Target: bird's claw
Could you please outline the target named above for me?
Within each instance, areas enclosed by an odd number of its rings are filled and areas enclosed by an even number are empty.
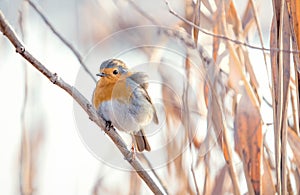
[[[106,121],[106,123],[105,127],[107,131],[109,131],[111,127],[112,128],[113,127],[111,121]]]

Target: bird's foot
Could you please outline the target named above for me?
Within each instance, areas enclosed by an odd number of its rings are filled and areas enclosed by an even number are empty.
[[[108,131],[113,127],[111,121],[106,121],[106,123],[105,127],[106,131]]]

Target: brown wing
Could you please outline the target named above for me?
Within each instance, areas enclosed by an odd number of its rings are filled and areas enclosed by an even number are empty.
[[[153,121],[157,124],[159,123],[158,119],[155,107],[154,107],[150,97],[147,91],[148,85],[148,78],[147,74],[146,74],[142,72],[137,72],[130,75],[130,77],[131,79],[139,85],[140,85],[144,92],[144,95],[146,99],[150,102],[152,106],[154,111],[153,116]]]

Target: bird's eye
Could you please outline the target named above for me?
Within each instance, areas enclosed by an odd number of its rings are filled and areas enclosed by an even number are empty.
[[[119,73],[118,70],[114,70],[113,73],[115,75],[117,75]]]

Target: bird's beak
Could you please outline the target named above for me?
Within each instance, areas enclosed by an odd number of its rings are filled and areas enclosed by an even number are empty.
[[[104,77],[108,75],[104,73],[97,73],[96,76]]]

